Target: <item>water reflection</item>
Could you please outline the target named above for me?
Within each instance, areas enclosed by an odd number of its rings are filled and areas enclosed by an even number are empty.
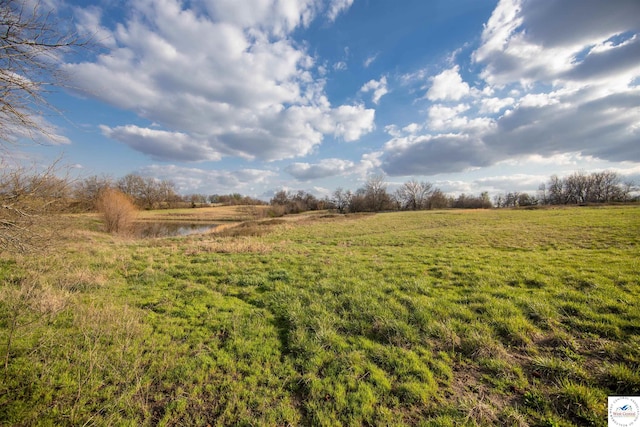
[[[143,238],[182,236],[205,232],[216,228],[218,224],[187,223],[179,222],[140,222],[135,224],[135,236]]]

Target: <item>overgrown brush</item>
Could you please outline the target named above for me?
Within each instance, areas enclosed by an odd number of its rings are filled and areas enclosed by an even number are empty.
[[[102,191],[98,199],[96,208],[102,215],[104,221],[105,229],[108,233],[121,234],[127,234],[133,232],[133,224],[136,217],[137,208],[129,196],[118,190],[109,188]]]

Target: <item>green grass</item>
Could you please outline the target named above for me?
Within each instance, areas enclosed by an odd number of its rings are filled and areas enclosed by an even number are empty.
[[[539,210],[407,212],[360,216],[306,217],[298,221],[277,221],[250,225],[260,233],[236,232],[150,240],[121,240],[101,234],[80,219],[77,228],[58,251],[38,258],[0,257],[0,354],[3,362],[0,385],[0,425],[502,425],[606,425],[606,395],[640,394],[640,208],[634,207]]]

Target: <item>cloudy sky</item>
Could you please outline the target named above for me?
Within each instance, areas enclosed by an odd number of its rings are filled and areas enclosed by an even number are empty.
[[[304,190],[323,196],[339,187],[356,190],[370,174],[384,173],[391,187],[412,178],[432,182],[447,193],[533,191],[552,174],[609,169],[636,180],[640,177],[640,6],[639,0],[399,0],[117,0],[73,1],[49,0],[59,13],[72,16],[79,32],[93,35],[96,47],[65,59],[62,67],[69,77],[69,90],[53,94],[50,100],[64,112],[63,118],[51,118],[61,137],[57,145],[33,148],[32,155],[52,158],[64,151],[64,159],[86,175],[107,174],[117,178],[131,172],[174,181],[182,193],[238,193],[267,198],[275,189]]]

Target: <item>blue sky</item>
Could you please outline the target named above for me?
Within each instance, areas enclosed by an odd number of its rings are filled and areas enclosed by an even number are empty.
[[[410,179],[426,180],[451,194],[534,190],[552,174],[564,175],[577,171],[615,170],[625,179],[640,181],[640,4],[637,0],[500,0],[401,0],[207,0],[195,1],[163,0],[77,1],[49,0],[44,3],[62,15],[71,16],[80,34],[92,34],[97,46],[63,58],[61,66],[69,79],[69,88],[51,95],[50,101],[63,111],[63,117],[48,117],[60,138],[49,146],[23,147],[25,154],[44,163],[61,155],[79,176],[110,175],[117,178],[131,172],[174,181],[181,193],[238,193],[266,198],[279,189],[304,190],[323,197],[339,187],[355,190],[372,174],[385,173],[390,189]]]

